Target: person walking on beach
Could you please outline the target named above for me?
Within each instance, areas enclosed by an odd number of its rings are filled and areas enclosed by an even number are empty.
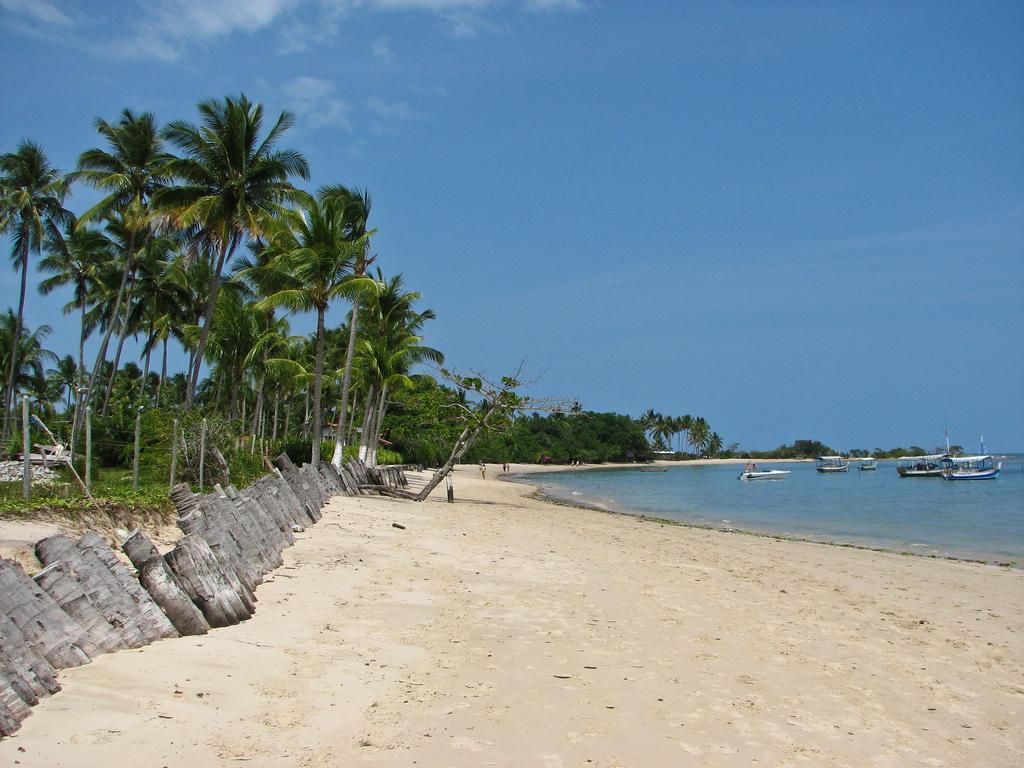
[[[479,469],[481,474],[481,478],[486,480],[486,466],[482,460],[479,463]]]

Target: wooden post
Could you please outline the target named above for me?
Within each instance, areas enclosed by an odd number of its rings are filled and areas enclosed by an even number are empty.
[[[199,492],[201,493],[203,488],[204,482],[205,456],[207,433],[207,420],[205,417],[202,422],[201,431],[199,461]]]
[[[179,425],[178,420],[174,418],[173,423],[172,448],[169,487],[172,488],[175,484],[178,453],[178,447]]]
[[[135,422],[134,444],[133,451],[133,476],[132,485],[133,491],[138,491],[139,485],[139,464],[140,448],[141,426],[141,414],[143,409],[141,405],[137,411]]]
[[[31,476],[32,478],[30,451],[30,434],[29,407],[27,395],[22,395],[22,402],[23,460],[23,497],[26,502],[29,501],[31,489]]]
[[[91,415],[92,411],[91,406],[87,406],[85,418],[86,420],[86,453],[85,476],[85,484],[87,491],[91,493],[92,459],[92,442]]]

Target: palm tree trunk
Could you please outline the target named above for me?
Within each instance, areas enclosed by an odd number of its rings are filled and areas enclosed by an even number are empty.
[[[264,397],[265,374],[261,374],[259,381],[258,392],[251,431],[255,435],[259,427],[259,421],[262,413]],[[265,355],[264,357],[264,366],[265,364]]]
[[[188,410],[192,407],[200,369],[209,333],[217,295],[219,288],[219,281],[224,264],[228,254],[229,242],[228,233],[224,231],[217,263],[211,281],[203,317],[203,324],[195,357],[195,366],[191,373],[186,393],[185,409]]]
[[[340,469],[344,451],[346,418],[357,330],[356,328],[359,305],[358,297],[352,301],[352,308],[350,320],[350,330],[344,370],[337,428],[335,436],[335,445],[332,463]]]
[[[84,403],[86,407],[78,409],[75,426],[76,432],[80,430],[82,425],[82,420],[89,403],[95,395],[95,388],[96,378],[106,358],[106,353],[110,338],[113,332],[113,322],[109,322],[105,331],[97,355],[96,361],[90,374],[87,397]],[[121,282],[115,299],[112,317],[116,317],[119,313],[134,258],[135,235],[133,230],[129,230],[126,254],[126,260],[122,274]]]
[[[27,288],[27,277],[29,250],[29,228],[27,218],[22,223],[22,241],[21,266],[22,276],[18,310],[12,344],[10,363],[5,391],[3,437],[5,441],[9,437],[13,420],[13,412],[14,390],[18,365],[17,354],[23,322],[24,306]]]
[[[376,387],[371,384],[367,394],[363,417],[362,421],[358,455],[361,460],[366,461],[368,456],[369,444],[369,436],[372,430],[372,421],[375,410]]]
[[[292,407],[290,400],[285,403],[285,416],[283,428],[283,435],[286,440],[289,434],[290,418]]]
[[[106,388],[103,405],[101,411],[101,415],[106,415],[106,413],[119,366],[120,359],[129,327],[128,323],[135,283],[134,274],[129,281],[127,292],[124,303],[124,317],[119,334],[119,339],[113,367]]]
[[[352,445],[355,443],[355,436],[356,420],[354,416],[358,409],[358,390],[352,392],[351,412],[353,416],[349,421],[346,438],[346,445]]]
[[[324,332],[324,316],[326,307],[317,306],[317,329],[313,396],[311,464],[318,466],[320,462],[321,444],[322,440],[321,429],[321,404]]]
[[[275,442],[277,440],[278,426],[278,411],[280,400],[280,389],[279,387],[275,389],[275,395],[273,413],[272,431],[271,438],[271,442]]]
[[[152,322],[150,325],[150,333],[147,340],[145,356],[145,361],[142,380],[140,387],[139,398],[142,403],[146,398],[146,384],[150,367],[152,347],[154,339]]]
[[[386,406],[388,390],[388,386],[386,383],[382,386],[379,404],[375,414],[371,441],[368,453],[368,457],[367,466],[373,467],[377,467],[377,454],[379,446],[379,441],[382,430],[383,418],[386,411]]]
[[[305,403],[304,419],[301,433],[304,438],[308,437],[310,414],[310,387],[306,386],[304,394],[304,405]]]
[[[158,408],[162,406],[162,389],[167,371],[167,351],[168,339],[165,334],[163,341],[162,364],[162,368],[157,390],[156,401]]]

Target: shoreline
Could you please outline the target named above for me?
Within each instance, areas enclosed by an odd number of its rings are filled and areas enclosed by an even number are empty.
[[[748,536],[662,523],[638,528],[628,515],[594,513],[533,498],[528,485],[480,478],[475,466],[456,468],[456,504],[446,503],[443,488],[423,504],[378,497],[335,498],[257,590],[257,614],[240,625],[104,656],[60,675],[64,691],[40,703],[15,737],[0,741],[0,763],[33,768],[102,768],[122,764],[225,768],[242,762],[272,768],[382,767],[496,764],[512,768],[643,765],[659,768],[691,763],[721,768],[751,764],[1013,766],[1024,762],[1024,735],[1014,725],[1024,714],[1024,573],[974,564]]]
[[[1024,571],[1024,561],[1009,561],[989,560],[948,554],[917,552],[906,549],[813,538],[795,534],[791,535],[684,520],[665,518],[647,513],[613,509],[582,501],[576,501],[549,494],[544,487],[526,480],[520,480],[508,475],[525,475],[563,471],[556,469],[541,468],[532,470],[517,470],[499,474],[497,480],[531,486],[535,489],[534,497],[550,504],[624,516],[638,520],[701,530],[708,530],[782,541],[796,542],[935,560],[972,563],[997,568]],[[745,463],[745,459],[716,459],[712,460],[695,460],[691,462],[661,462],[662,466],[703,466]],[[593,464],[566,468],[565,471],[583,471],[605,469],[626,469],[649,465],[625,464]],[[789,463],[814,461],[811,459],[795,460],[767,460],[760,463]],[[527,467],[533,465],[516,465]]]

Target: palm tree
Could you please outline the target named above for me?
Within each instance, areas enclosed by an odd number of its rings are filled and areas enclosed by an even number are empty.
[[[51,166],[40,146],[27,140],[21,142],[15,152],[0,155],[0,232],[10,232],[12,241],[12,257],[16,270],[21,270],[21,286],[17,315],[10,341],[6,382],[4,393],[4,422],[2,435],[5,440],[10,435],[12,406],[15,387],[16,373],[19,369],[18,346],[24,319],[24,304],[26,295],[30,252],[38,253],[46,239],[58,242],[62,239],[61,229],[69,225],[75,217],[62,206],[68,187],[60,172]]]
[[[264,220],[276,213],[281,203],[300,201],[308,196],[293,187],[288,178],[295,176],[305,179],[309,177],[308,162],[295,150],[274,150],[275,143],[293,123],[292,115],[284,111],[262,141],[263,107],[241,97],[207,100],[197,105],[202,120],[199,126],[183,121],[173,121],[164,130],[162,135],[182,152],[182,156],[169,159],[163,168],[180,183],[156,194],[156,204],[190,234],[196,242],[216,249],[217,257],[208,288],[202,324],[186,395],[186,408],[191,406],[210,329],[222,272],[225,264],[246,235],[259,237],[264,232]]]
[[[414,304],[422,297],[419,292],[406,290],[402,276],[398,275],[389,280],[377,269],[378,290],[369,296],[364,311],[364,335],[359,343],[357,352],[362,373],[368,386],[362,429],[360,456],[370,466],[375,466],[377,447],[387,405],[388,392],[413,387],[415,382],[411,373],[412,367],[421,362],[443,363],[443,355],[437,350],[423,345],[419,332],[427,320],[435,318],[433,310],[416,311]]]
[[[317,317],[312,410],[312,437],[311,462],[316,466],[320,461],[321,427],[321,398],[323,370],[324,317],[330,302],[336,298],[353,296],[358,290],[368,290],[369,278],[353,278],[353,269],[357,259],[365,250],[366,235],[354,241],[348,239],[343,207],[334,198],[322,195],[315,199],[308,198],[300,208],[282,212],[279,220],[272,224],[269,247],[273,257],[273,268],[279,273],[282,287],[258,305],[264,308],[283,306],[292,311],[315,311]]]
[[[711,431],[707,420],[702,417],[697,417],[692,419],[691,425],[689,429],[689,442],[699,455],[704,453],[706,449]]]
[[[356,259],[353,269],[353,277],[362,277],[376,258],[369,256],[369,237],[376,231],[367,231],[368,220],[372,206],[371,198],[368,191],[336,185],[323,188],[320,192],[321,197],[333,199],[343,207],[343,217],[345,221],[346,238],[350,241],[364,240],[365,246]],[[335,445],[332,462],[336,467],[341,468],[344,451],[346,425],[356,343],[359,308],[359,293],[352,295],[352,305],[349,317],[348,327],[349,335],[342,375],[342,384],[335,438]]]
[[[14,392],[27,389],[35,393],[40,389],[40,381],[45,381],[44,366],[57,362],[57,356],[52,352],[43,348],[42,344],[52,331],[49,325],[41,325],[33,331],[18,322],[15,313],[10,308],[4,313],[0,314],[0,366],[7,368],[16,368],[13,382],[8,390],[5,386],[4,395],[12,400]]]
[[[70,229],[62,241],[50,241],[47,245],[47,253],[39,263],[40,271],[52,274],[40,282],[39,292],[47,296],[59,287],[72,286],[72,300],[64,306],[64,313],[69,314],[77,309],[80,313],[79,351],[76,375],[76,380],[72,385],[75,391],[75,406],[77,410],[84,371],[84,345],[92,329],[86,318],[90,292],[93,286],[100,278],[100,272],[103,264],[112,258],[113,243],[103,233],[80,223]]]
[[[78,169],[69,176],[70,180],[81,181],[108,194],[82,216],[86,221],[95,217],[107,217],[108,221],[116,223],[123,245],[120,281],[110,309],[111,318],[106,325],[89,381],[88,398],[97,395],[96,376],[105,360],[111,336],[116,326],[121,328],[119,351],[127,331],[127,322],[119,322],[128,286],[136,267],[136,254],[147,242],[152,230],[152,217],[150,206],[153,197],[163,186],[168,178],[163,171],[163,150],[154,116],[150,113],[136,114],[125,108],[117,122],[111,123],[99,118],[95,121],[96,131],[107,141],[107,148],[91,148],[81,154],[78,161]],[[75,431],[84,415],[84,409],[77,409]],[[109,399],[111,379],[105,400]]]
[[[57,386],[58,398],[66,392],[65,408],[68,413],[71,409],[71,396],[74,391],[79,378],[79,368],[71,355],[66,355],[57,361],[56,368],[51,371],[49,378],[53,384]]]

